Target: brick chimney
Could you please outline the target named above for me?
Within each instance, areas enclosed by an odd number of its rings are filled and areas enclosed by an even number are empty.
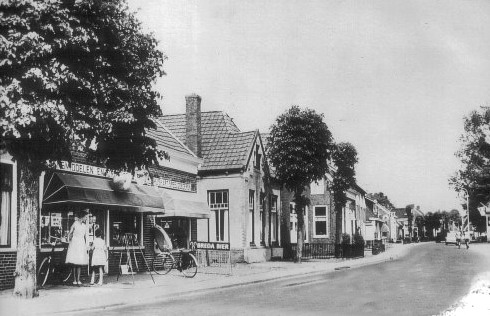
[[[198,157],[202,157],[201,148],[202,139],[201,126],[201,97],[196,94],[192,94],[185,97],[186,101],[186,135],[185,142],[186,146],[194,152]]]

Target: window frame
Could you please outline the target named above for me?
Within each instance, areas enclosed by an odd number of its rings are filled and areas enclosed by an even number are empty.
[[[313,237],[316,238],[328,238],[330,231],[329,232],[328,210],[328,206],[326,205],[314,205],[313,208]],[[316,223],[318,222],[325,222],[326,228],[326,233],[323,235],[317,234],[316,227]],[[316,215],[316,212],[317,208],[325,208],[325,215]]]
[[[212,239],[217,242],[229,242],[229,204],[230,200],[229,191],[230,190],[225,189],[221,190],[207,190],[208,206],[209,210],[213,213],[214,217],[214,226],[212,230],[208,227],[209,233],[214,232]],[[211,203],[211,194],[215,194],[218,193],[222,194],[221,203],[216,203]],[[226,192],[226,202],[223,201],[223,196]],[[220,235],[216,234],[219,230]],[[223,214],[223,220],[220,220]],[[220,226],[222,221],[223,227]],[[223,231],[222,236],[221,235],[221,231]],[[216,195],[215,197],[215,202],[216,202]]]
[[[17,163],[13,161],[9,154],[0,154],[0,163],[3,164],[10,165],[12,169],[12,189],[10,192],[10,204],[9,233],[9,237],[10,243],[5,245],[0,245],[0,252],[8,252],[17,250],[17,231],[18,227],[17,222],[17,197],[18,193],[17,176]]]
[[[250,190],[249,188],[248,202],[249,214],[249,218],[251,217],[250,222],[251,220],[251,228],[250,226],[251,232],[251,239],[249,242],[251,246],[255,246],[255,196],[255,190]]]
[[[278,241],[278,214],[277,210],[278,204],[278,196],[276,195],[271,195],[271,219],[270,223],[271,227],[270,226],[271,232],[271,242],[275,242]]]

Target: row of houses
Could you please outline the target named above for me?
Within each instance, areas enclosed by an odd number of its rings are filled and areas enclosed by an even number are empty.
[[[201,112],[201,98],[194,94],[186,97],[186,113],[159,117],[157,129],[148,132],[157,142],[158,146],[169,154],[170,159],[161,161],[147,171],[138,172],[123,193],[113,187],[116,176],[101,166],[89,161],[85,152],[74,152],[72,163],[63,162],[54,169],[44,172],[40,178],[39,200],[42,207],[38,215],[38,261],[51,250],[50,243],[55,237],[66,241],[77,210],[90,208],[89,238],[93,238],[94,231],[98,228],[103,230],[109,250],[108,273],[118,273],[120,257],[127,248],[125,236],[132,233],[148,261],[154,257],[153,225],[158,224],[182,247],[199,245],[205,248],[229,250],[231,262],[259,262],[284,257],[284,248],[297,242],[297,216],[292,194],[275,181],[266,157],[266,137],[258,131],[241,131],[226,113],[219,111]],[[362,188],[357,185],[346,191],[348,200],[342,213],[342,231],[351,236],[357,233],[362,235],[366,241],[383,240],[396,241],[407,235],[406,213],[385,209]],[[17,246],[19,209],[17,188],[18,175],[16,163],[3,148],[0,157],[2,181],[0,229],[0,289],[13,287]],[[305,209],[305,243],[334,243],[336,224],[331,190],[332,176],[327,173],[322,181],[313,184],[305,191],[311,202]]]

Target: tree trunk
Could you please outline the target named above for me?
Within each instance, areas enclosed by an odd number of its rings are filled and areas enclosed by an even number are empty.
[[[303,199],[301,195],[301,193],[300,193],[295,196],[295,197],[297,220],[298,225],[297,234],[297,243],[295,261],[297,263],[301,263],[303,245],[304,241],[304,220],[303,207],[302,203]]]
[[[340,251],[340,246],[342,238],[342,208],[336,205],[335,208],[335,225],[336,229],[335,236],[335,245],[336,252],[335,250],[335,255],[337,258],[341,256]]]
[[[297,220],[298,224],[297,237],[297,246],[295,260],[296,263],[301,263],[302,256],[302,252],[304,240],[304,217],[303,213],[301,209],[297,209]]]
[[[36,253],[37,223],[39,204],[39,176],[34,174],[28,167],[27,164],[18,162],[19,172],[18,190],[19,194],[19,209],[18,234],[17,257],[15,275],[15,282],[14,295],[24,298],[29,299],[38,295],[36,287]]]

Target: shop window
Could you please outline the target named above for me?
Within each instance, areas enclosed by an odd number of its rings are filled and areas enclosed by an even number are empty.
[[[10,247],[11,245],[12,227],[11,223],[13,214],[12,213],[12,203],[13,181],[14,181],[13,174],[13,165],[1,163],[0,171],[1,179],[1,193],[0,226],[0,247]]]
[[[71,226],[75,220],[75,216],[73,211],[64,210],[54,211],[49,211],[42,209],[41,213],[40,226],[41,246],[50,246],[50,243],[53,242],[52,238],[59,238],[63,242],[68,243],[68,236]]]
[[[277,241],[277,236],[278,232],[277,229],[278,225],[277,220],[278,222],[277,209],[277,201],[278,197],[275,195],[273,195],[271,201],[271,241],[273,241],[273,242]]]
[[[208,191],[208,201],[212,216],[210,223],[211,225],[210,230],[215,233],[215,241],[228,241],[228,226],[229,206],[228,191],[222,190],[224,191]]]
[[[327,237],[328,233],[327,216],[327,207],[325,206],[314,206],[314,237],[318,237],[323,238]]]
[[[110,222],[109,226],[110,232],[110,246],[124,246],[124,236],[129,233],[135,235],[137,241],[141,244],[141,215],[137,213],[133,213],[117,211],[111,211],[110,214]]]
[[[59,238],[61,242],[68,243],[68,236],[70,229],[76,218],[75,219],[76,212],[61,208],[55,211],[50,211],[42,208],[40,222],[40,230],[41,246],[51,246],[50,242],[54,242],[53,238]],[[90,210],[90,211],[87,223],[87,234],[89,243],[95,239],[94,233],[96,229],[101,229],[105,235],[104,215],[105,211],[99,210]]]

